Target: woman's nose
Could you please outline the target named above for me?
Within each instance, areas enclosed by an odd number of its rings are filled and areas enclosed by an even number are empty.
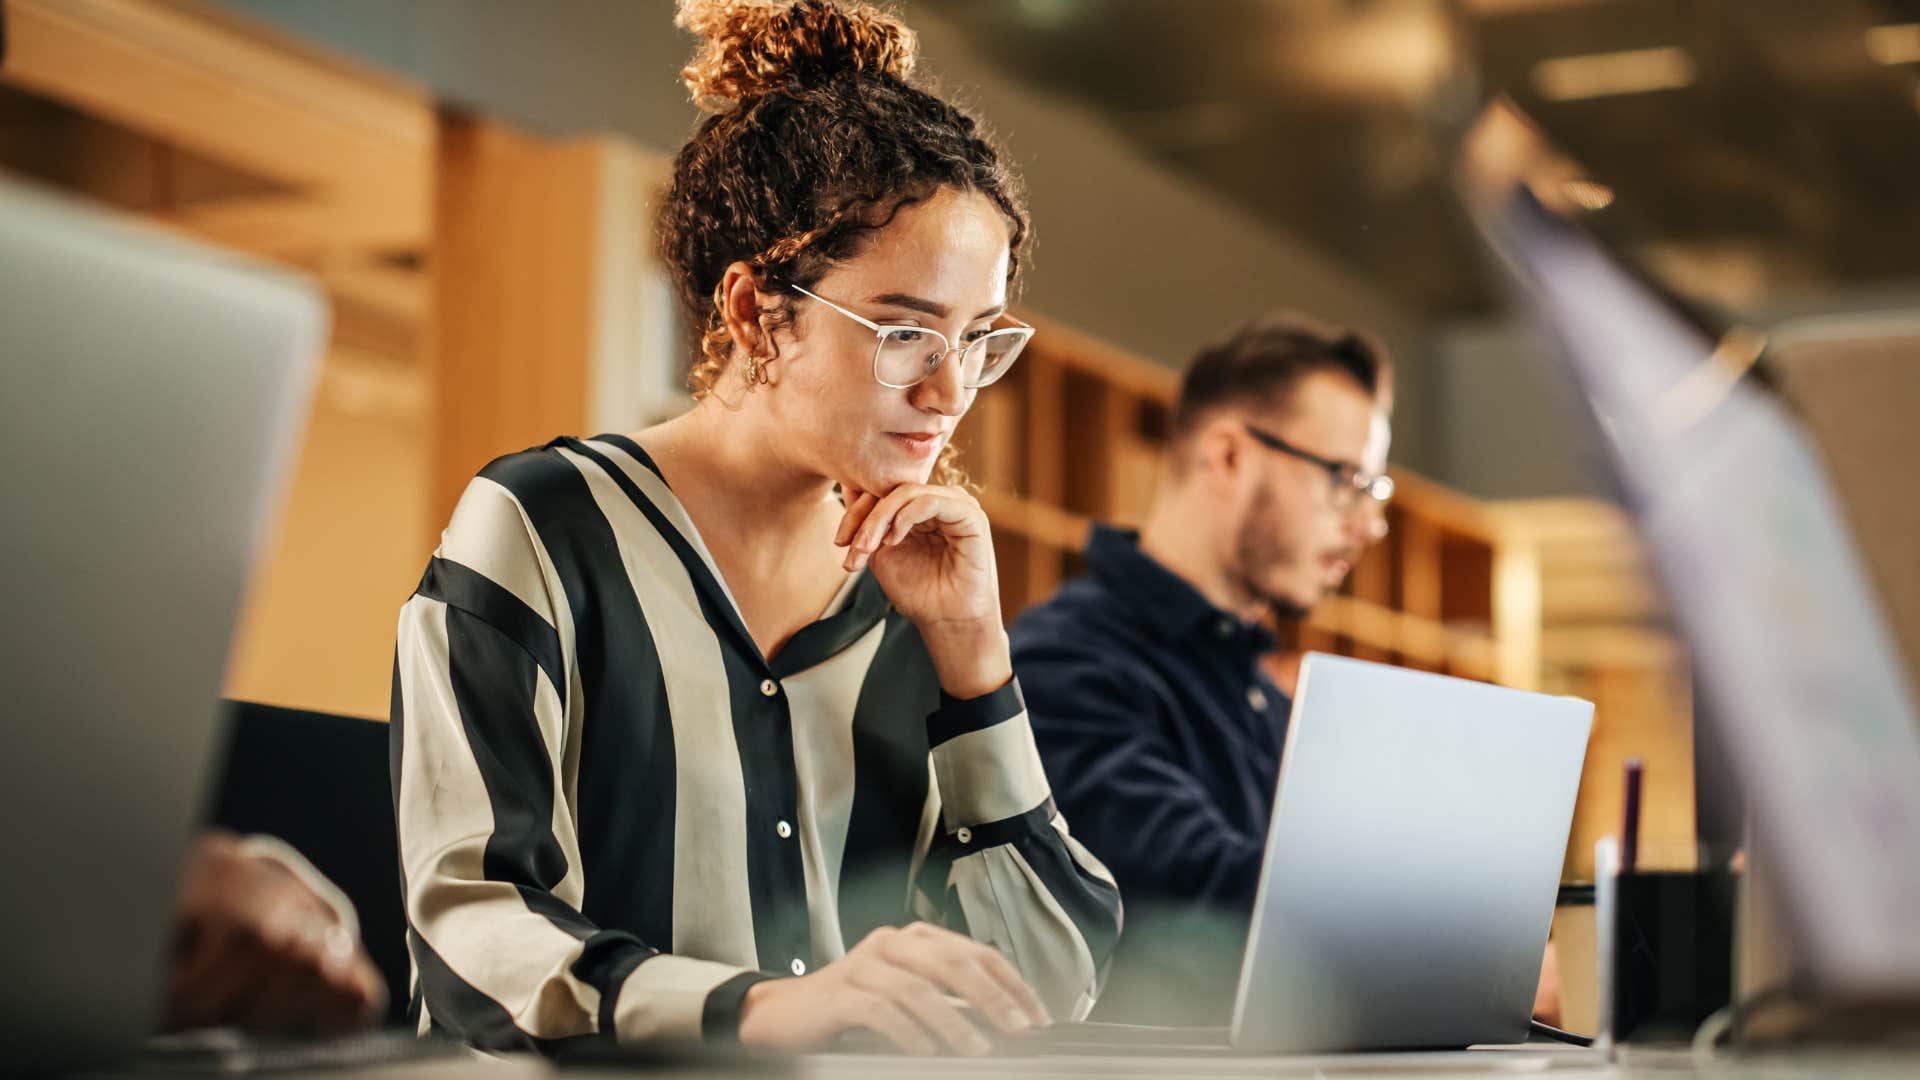
[[[962,415],[969,404],[972,392],[965,387],[959,350],[952,350],[942,356],[928,377],[913,387],[910,393],[910,400],[916,407],[948,416]]]

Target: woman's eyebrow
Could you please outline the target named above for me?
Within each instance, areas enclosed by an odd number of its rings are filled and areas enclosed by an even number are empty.
[[[934,318],[946,319],[951,313],[950,307],[932,300],[904,293],[889,293],[870,297],[869,304],[895,307],[919,312]],[[974,321],[995,317],[1005,312],[1007,305],[1003,302],[983,311],[974,317]]]
[[[872,296],[868,302],[878,305],[901,308],[919,312],[935,318],[946,318],[950,313],[950,307],[935,301],[905,293],[889,293]]]

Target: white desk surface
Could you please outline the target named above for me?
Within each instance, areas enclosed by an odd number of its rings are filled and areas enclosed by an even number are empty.
[[[747,1070],[641,1068],[612,1065],[561,1067],[530,1054],[491,1058],[474,1055],[356,1070],[263,1074],[278,1080],[451,1080],[465,1077],[480,1080],[615,1080],[619,1078],[727,1077],[808,1080],[881,1080],[893,1077],[945,1077],[954,1080],[1084,1080],[1088,1078],[1179,1077],[1218,1078],[1327,1078],[1331,1080],[1421,1080],[1425,1078],[1507,1078],[1549,1073],[1556,1080],[1748,1080],[1915,1080],[1920,1077],[1920,1052],[1901,1054],[1826,1051],[1758,1056],[1723,1055],[1699,1061],[1684,1051],[1623,1051],[1611,1062],[1601,1051],[1531,1045],[1524,1047],[1441,1053],[1372,1054],[1296,1057],[1238,1057],[1225,1054],[1007,1057],[926,1059],[880,1055],[816,1055]]]

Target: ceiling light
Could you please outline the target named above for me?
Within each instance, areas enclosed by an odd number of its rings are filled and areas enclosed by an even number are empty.
[[[1456,74],[1459,63],[1454,29],[1439,5],[1382,4],[1345,14],[1331,11],[1311,21],[1304,20],[1284,36],[1272,56],[1272,80],[1291,94],[1308,94],[1320,101],[1361,104],[1428,105]]]
[[[1019,17],[1028,25],[1041,29],[1056,29],[1073,23],[1082,13],[1080,0],[1019,0],[1017,7]]]
[[[1533,85],[1543,98],[1554,101],[1563,101],[1639,93],[1685,87],[1694,81],[1694,67],[1690,55],[1678,46],[1651,48],[1550,59],[1536,64],[1532,72]]]
[[[1567,180],[1563,185],[1563,192],[1572,203],[1584,210],[1592,212],[1605,209],[1613,203],[1615,196],[1614,190],[1605,184],[1583,179]]]
[[[1868,55],[1878,63],[1889,66],[1920,62],[1920,23],[1880,25],[1867,30],[1865,37],[1865,44]]]

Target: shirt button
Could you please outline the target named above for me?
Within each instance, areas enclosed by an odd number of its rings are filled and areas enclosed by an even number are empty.
[[[807,967],[803,960],[796,958],[790,962],[790,970],[794,976],[802,976],[806,974]]]
[[[764,696],[773,697],[777,695],[779,691],[779,686],[773,679],[765,679],[760,685],[761,692]]]
[[[1249,689],[1247,697],[1249,704],[1255,711],[1264,712],[1268,707],[1268,698],[1257,685]]]
[[[792,833],[792,827],[787,821],[783,820],[777,822],[775,829],[778,836],[783,839],[791,837]]]
[[[956,830],[955,837],[960,844],[970,844],[972,837],[971,830],[967,827],[961,827]]]
[[[1216,635],[1223,639],[1232,637],[1236,629],[1234,621],[1229,618],[1222,618],[1216,625]]]

